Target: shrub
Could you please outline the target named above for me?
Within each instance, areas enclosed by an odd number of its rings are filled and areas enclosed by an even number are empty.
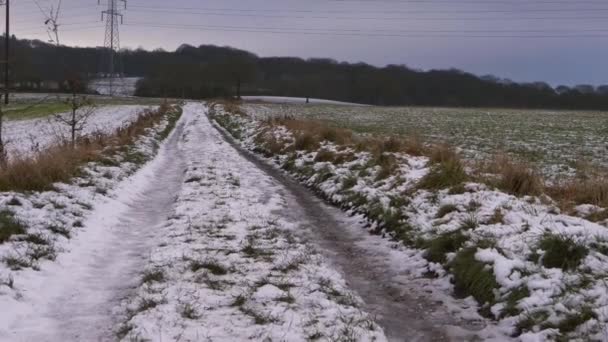
[[[543,266],[550,268],[560,268],[564,270],[572,270],[578,267],[589,252],[588,248],[575,242],[572,238],[550,234],[547,234],[542,237],[538,247],[545,251],[542,261]]]
[[[0,243],[3,243],[9,240],[11,236],[25,234],[26,232],[26,227],[19,221],[14,218],[14,214],[7,210],[3,210],[5,211],[0,211]]]
[[[477,247],[472,247],[461,250],[450,264],[450,269],[454,277],[454,285],[456,293],[464,297],[469,296],[473,296],[481,306],[487,304],[492,305],[496,301],[494,290],[499,287],[492,270],[488,269],[487,265],[475,259],[475,255],[477,251]]]

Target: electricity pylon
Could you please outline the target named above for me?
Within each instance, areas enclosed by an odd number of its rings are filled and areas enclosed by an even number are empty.
[[[114,80],[116,76],[118,60],[117,61],[116,52],[120,50],[119,19],[121,25],[123,21],[123,15],[119,7],[120,2],[124,4],[124,9],[126,9],[127,0],[107,0],[108,4],[108,9],[102,12],[102,20],[106,19],[106,29],[105,33],[104,46],[108,54],[107,75],[109,78],[110,96],[114,96]]]

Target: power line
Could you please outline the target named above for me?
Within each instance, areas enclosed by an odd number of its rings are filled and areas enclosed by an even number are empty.
[[[234,27],[232,28],[226,27],[174,24],[136,23],[126,23],[127,26],[176,29],[185,30],[191,30],[217,32],[234,32],[257,33],[279,34],[288,35],[292,34],[299,35],[338,36],[367,37],[391,37],[414,38],[532,38],[536,39],[543,38],[608,38],[608,36],[608,30],[602,31],[607,33],[607,34],[583,34],[543,34],[525,35],[521,34],[505,34],[501,35],[495,34],[474,34],[453,32],[454,34],[430,34],[422,33],[418,34],[384,33],[346,32],[319,31],[315,32],[293,29],[295,30],[283,29],[279,30],[275,29],[265,29],[242,27]]]
[[[210,11],[202,11],[198,12],[188,11],[168,10],[140,9],[139,11],[163,14],[169,13],[190,15],[209,16],[234,17],[276,18],[283,19],[315,19],[338,20],[363,20],[394,21],[487,21],[508,20],[512,21],[541,20],[562,20],[575,21],[582,20],[586,21],[591,20],[608,20],[608,16],[588,16],[584,17],[580,16],[575,17],[571,16],[560,16],[512,17],[363,17],[323,16],[309,16],[287,15],[258,14],[240,13],[223,13],[219,11],[214,12]]]

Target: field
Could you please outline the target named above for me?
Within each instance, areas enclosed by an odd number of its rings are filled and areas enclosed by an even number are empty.
[[[260,116],[285,116],[320,120],[363,133],[375,133],[417,136],[426,142],[444,142],[459,148],[465,157],[471,159],[482,159],[496,153],[507,153],[534,164],[548,177],[573,175],[580,163],[590,163],[599,165],[604,167],[608,166],[608,112],[528,110],[496,109],[433,108],[411,107],[368,107],[354,106],[279,104],[247,104],[245,107],[248,113]]]
[[[66,101],[71,95],[67,94],[22,93],[11,94],[11,103],[3,109],[6,119],[11,120],[19,120],[39,118],[55,114],[64,113],[69,111],[70,107]],[[126,97],[114,98],[96,95],[88,96],[96,106],[138,105],[159,105],[162,100],[158,99],[130,98]]]

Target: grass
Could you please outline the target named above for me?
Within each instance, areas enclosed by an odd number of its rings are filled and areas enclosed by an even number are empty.
[[[21,235],[26,233],[26,228],[19,220],[15,219],[14,214],[10,211],[4,210],[0,212],[0,243],[3,243],[9,240],[12,236],[17,235]]]
[[[454,287],[456,294],[464,297],[473,296],[480,305],[490,304],[491,305],[496,302],[496,298],[494,292],[499,286],[492,271],[486,267],[487,265],[475,259],[475,255],[477,251],[477,247],[470,247],[459,251],[449,266],[450,270],[454,277]]]
[[[20,104],[16,106],[8,108],[5,112],[6,118],[10,120],[23,119],[30,119],[47,116],[55,114],[67,112],[70,110],[70,106],[64,102],[57,102],[54,101],[37,104]]]
[[[496,187],[503,191],[517,196],[536,195],[540,195],[543,191],[543,183],[539,175],[528,164],[521,162],[515,162],[505,155],[498,155],[491,164],[490,169],[491,172],[498,175],[498,179],[494,182]]]
[[[222,265],[215,260],[211,260],[199,261],[196,260],[191,262],[189,267],[192,272],[196,272],[201,269],[205,269],[214,275],[226,275],[229,271]]]
[[[606,112],[587,111],[522,110],[495,108],[448,108],[420,107],[373,107],[335,106],[323,104],[310,104],[306,105],[292,104],[247,104],[243,107],[248,111],[258,110],[262,105],[265,113],[278,118],[288,112],[297,120],[322,120],[328,125],[351,129],[357,132],[375,135],[414,137],[423,142],[444,142],[453,146],[461,146],[465,159],[487,158],[498,153],[503,152],[527,163],[535,163],[544,176],[556,170],[568,170],[573,162],[582,158],[596,161],[608,166],[608,156],[604,150],[606,131]]]
[[[127,146],[133,144],[136,138],[144,134],[148,128],[159,122],[171,109],[168,105],[164,105],[155,111],[147,111],[141,114],[136,121],[127,126],[122,128],[111,134],[95,134],[79,139],[73,148],[70,144],[60,143],[38,153],[34,157],[22,158],[16,158],[0,169],[0,191],[39,191],[52,190],[54,182],[66,182],[75,177],[81,175],[81,168],[85,163],[103,160],[107,151],[117,150],[122,146]],[[126,159],[129,160],[129,152]]]
[[[458,211],[458,207],[455,205],[451,204],[447,204],[440,207],[437,214],[436,213],[436,218],[442,218],[448,214],[453,212]]]
[[[427,247],[424,257],[429,261],[442,264],[446,262],[446,254],[454,252],[461,248],[468,238],[463,234],[459,231],[440,235],[431,240],[426,243]]]
[[[143,274],[142,279],[142,283],[149,283],[158,282],[156,283],[162,282],[165,280],[165,276],[164,272],[160,269],[155,269],[153,270],[148,270]]]
[[[468,178],[461,160],[454,154],[449,158],[439,160],[432,166],[430,171],[426,176],[422,178],[418,185],[419,189],[438,190],[457,186],[465,182]]]
[[[571,238],[563,236],[547,234],[541,238],[538,247],[545,252],[542,258],[542,263],[544,267],[551,268],[558,268],[567,271],[576,269],[581,263],[584,258],[588,255],[589,249],[583,245],[577,243]]]

